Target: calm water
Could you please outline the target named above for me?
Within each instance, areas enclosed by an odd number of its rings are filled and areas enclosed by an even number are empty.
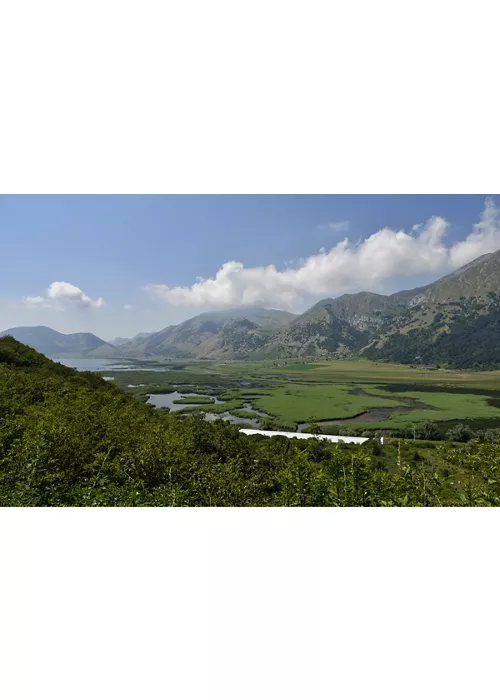
[[[156,408],[168,407],[172,412],[181,410],[189,406],[194,406],[194,404],[176,404],[173,402],[184,397],[193,397],[206,396],[195,393],[180,393],[176,391],[168,394],[150,394],[147,403],[154,406]],[[224,402],[214,397],[211,397],[215,399],[214,404],[222,404]],[[199,404],[200,408],[208,407],[212,404]]]
[[[267,418],[272,417],[268,415],[268,414],[253,407],[251,403],[244,403],[243,408],[243,410],[251,411],[258,415]]]
[[[147,403],[154,406],[155,408],[168,407],[171,412],[179,411],[191,405],[192,404],[176,404],[173,402],[183,397],[188,397],[205,396],[195,393],[179,393],[178,391],[168,394],[151,394],[148,399]],[[257,429],[260,425],[256,419],[242,418],[235,416],[228,412],[220,413],[214,413],[210,412],[209,408],[211,404],[201,404],[197,406],[205,412],[205,420],[212,422],[218,419],[224,420],[234,425],[243,424],[250,424]],[[214,404],[223,404],[224,402],[214,397]],[[248,410],[253,410],[250,404],[245,404],[244,408]],[[268,417],[264,413],[256,411],[260,415]]]
[[[70,367],[79,371],[89,371],[96,372],[112,370],[114,371],[128,369],[133,369],[133,367],[119,363],[115,360],[111,360],[92,358],[60,358],[54,357],[53,360],[68,367]]]
[[[90,371],[94,372],[111,371],[115,372],[122,371],[132,371],[163,372],[172,371],[168,368],[152,368],[141,366],[137,367],[133,365],[109,359],[85,358],[60,358],[54,357],[50,359],[79,371]]]

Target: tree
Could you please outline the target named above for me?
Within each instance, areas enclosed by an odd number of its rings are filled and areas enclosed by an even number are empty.
[[[467,442],[471,440],[474,434],[472,430],[469,425],[459,423],[457,424],[447,431],[446,436],[447,440],[454,442]]]
[[[436,423],[432,421],[425,421],[417,427],[415,432],[418,439],[429,440],[438,440],[440,437],[440,433]]]
[[[322,434],[322,430],[318,422],[318,418],[316,416],[312,416],[306,420],[308,424],[305,431],[311,434],[316,435]]]

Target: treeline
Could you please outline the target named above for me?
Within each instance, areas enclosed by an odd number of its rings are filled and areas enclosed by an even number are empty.
[[[337,425],[330,425],[316,432],[342,436],[357,436],[375,438],[385,437],[418,440],[433,441],[468,442],[473,441],[495,443],[499,438],[499,429],[475,429],[468,424],[456,423],[448,428],[446,423],[437,423],[433,421],[427,420],[406,427],[386,429],[367,429],[363,427]]]
[[[439,447],[440,467],[435,460],[413,459],[404,445],[390,446],[391,453],[371,441],[362,447],[324,442],[246,437],[222,420],[212,424],[195,417],[182,417],[158,412],[91,373],[79,373],[52,362],[10,338],[0,339],[0,506],[393,506],[500,505],[500,447],[496,444],[473,442],[456,449],[451,446]]]

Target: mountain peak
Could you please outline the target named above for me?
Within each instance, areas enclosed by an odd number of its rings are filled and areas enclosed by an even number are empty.
[[[83,333],[63,334],[45,326],[29,326],[12,328],[0,333],[0,338],[7,335],[47,356],[63,354],[89,355],[93,353],[100,354],[104,353],[112,358],[115,348],[92,333]]]

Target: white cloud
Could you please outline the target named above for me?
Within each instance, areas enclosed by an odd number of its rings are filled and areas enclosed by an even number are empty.
[[[334,233],[347,233],[350,228],[350,223],[347,219],[343,221],[335,222],[331,222],[324,224],[320,224],[317,228],[322,231],[328,230]]]
[[[497,207],[492,198],[487,198],[481,217],[480,222],[473,226],[473,231],[464,241],[456,243],[452,248],[450,252],[451,263],[453,268],[457,268],[462,266],[482,255],[497,250],[500,246],[500,207]]]
[[[133,310],[133,306],[129,304],[125,304],[123,308],[125,309],[123,310],[129,311]]]
[[[100,297],[94,301],[79,288],[69,283],[56,281],[51,284],[47,290],[45,297],[39,296],[32,297],[28,296],[23,299],[25,305],[32,308],[54,308],[60,310],[77,307],[82,308],[101,308],[105,304],[104,300]]]
[[[46,298],[39,296],[32,297],[28,296],[23,299],[24,303],[28,306],[35,308],[50,308],[51,304]]]
[[[173,287],[163,284],[151,284],[146,288],[153,297],[176,306],[217,308],[261,304],[284,308],[296,308],[305,294],[322,295],[333,295],[351,291],[380,289],[381,284],[393,277],[412,276],[421,274],[450,272],[483,254],[500,249],[500,209],[488,198],[480,221],[466,239],[447,246],[444,241],[449,225],[442,217],[433,217],[424,224],[412,228],[410,233],[384,228],[357,244],[353,244],[346,238],[328,251],[323,250],[301,262],[297,267],[280,271],[274,266],[247,268],[240,262],[230,261],[223,264],[212,279],[198,279],[191,287]]]

